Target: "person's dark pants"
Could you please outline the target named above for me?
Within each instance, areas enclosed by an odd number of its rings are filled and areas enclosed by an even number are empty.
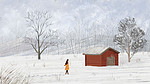
[[[69,74],[68,70],[67,69],[65,74]]]

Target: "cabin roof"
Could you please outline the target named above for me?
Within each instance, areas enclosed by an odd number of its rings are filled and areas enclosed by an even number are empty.
[[[87,54],[91,55],[89,54],[94,55],[100,55],[107,51],[107,50],[112,49],[114,52],[119,53],[120,53],[120,52],[110,47],[92,47],[94,48],[90,48],[85,51],[86,52],[82,54]]]

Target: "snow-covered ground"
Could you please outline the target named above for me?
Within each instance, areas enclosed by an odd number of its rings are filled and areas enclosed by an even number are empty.
[[[136,54],[135,55],[131,61],[131,63],[128,63],[127,60],[127,55],[123,53],[121,54],[120,55],[119,62],[120,60],[119,66],[96,67],[90,66],[84,66],[84,55],[79,54],[65,55],[44,55],[42,56],[42,60],[37,60],[37,56],[16,56],[0,57],[0,66],[6,66],[8,65],[15,66],[19,67],[18,66],[22,67],[22,70],[26,71],[26,73],[30,74],[31,82],[31,84],[150,84],[150,53],[145,52],[143,53],[144,52]],[[67,58],[69,59],[70,69],[69,71],[70,75],[64,75],[65,72],[64,67],[65,69],[64,64]]]

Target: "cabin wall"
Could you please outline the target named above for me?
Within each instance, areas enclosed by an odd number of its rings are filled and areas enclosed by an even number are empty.
[[[100,57],[102,56],[98,55],[85,55],[85,66],[100,66],[101,64],[101,58]]]

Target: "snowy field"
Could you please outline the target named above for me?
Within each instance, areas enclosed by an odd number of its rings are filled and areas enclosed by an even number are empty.
[[[90,66],[84,66],[84,55],[79,54],[65,55],[46,55],[42,56],[42,60],[37,60],[37,56],[16,56],[0,57],[1,67],[6,66],[10,66],[21,67],[21,68],[25,73],[30,75],[31,84],[150,84],[150,53],[143,52],[141,53],[135,54],[135,55],[131,61],[131,63],[128,63],[127,60],[127,55],[123,53],[121,54],[120,55],[119,62],[120,60],[119,66],[96,67]],[[65,69],[64,64],[67,58],[69,59],[70,68],[69,73],[70,71],[70,75],[64,75],[65,72],[64,67]]]

